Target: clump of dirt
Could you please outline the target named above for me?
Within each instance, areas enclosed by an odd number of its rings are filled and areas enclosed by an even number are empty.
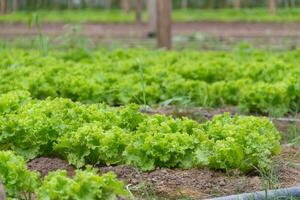
[[[42,176],[42,177],[46,176],[49,172],[59,170],[66,170],[69,176],[73,176],[74,174],[74,169],[70,164],[69,166],[68,162],[58,158],[56,158],[41,157],[39,158],[34,159],[27,163],[28,169],[34,171],[38,171]]]
[[[193,169],[189,170],[171,169],[160,169],[150,172],[139,172],[132,167],[126,166],[111,166],[109,167],[100,167],[101,174],[111,171],[117,174],[118,177],[134,187],[140,184],[146,185],[162,196],[172,197],[175,198],[179,196],[187,196],[193,198],[207,198],[211,196],[217,196],[242,192],[261,190],[261,182],[258,176],[248,177],[240,174],[232,175],[205,169]]]

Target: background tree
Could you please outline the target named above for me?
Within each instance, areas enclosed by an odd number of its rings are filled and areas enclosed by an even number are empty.
[[[12,7],[13,12],[16,12],[18,9],[18,2],[19,4],[18,0],[13,0],[13,7],[12,5],[13,9]]]
[[[149,31],[149,36],[155,35],[157,31],[157,6],[156,4],[157,0],[147,0],[148,19]]]
[[[142,0],[135,0],[135,5],[136,3],[135,7],[136,13],[136,23],[140,24],[141,22],[142,24],[142,8],[143,10]]]
[[[129,14],[130,8],[130,4],[129,0],[121,0],[121,7],[124,12],[124,13]]]
[[[171,41],[172,37],[171,30],[171,18],[172,4],[172,0],[157,0],[156,5],[157,3],[157,40],[158,48],[162,48],[171,49]]]
[[[2,14],[6,14],[7,12],[7,4],[6,0],[0,0],[0,6],[1,12]]]
[[[241,5],[241,0],[235,0],[234,3],[235,10],[236,9],[240,9]]]
[[[269,11],[271,15],[277,14],[276,13],[276,8],[277,4],[276,6],[276,0],[269,0]]]

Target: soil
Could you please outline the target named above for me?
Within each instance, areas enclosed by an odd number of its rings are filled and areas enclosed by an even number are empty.
[[[171,169],[158,169],[152,172],[146,173],[139,173],[131,167],[125,166],[118,166],[114,167],[103,167],[99,169],[103,172],[114,171],[120,179],[124,180],[130,184],[133,191],[140,184],[146,185],[148,190],[153,190],[156,194],[173,199],[177,199],[179,197],[201,198],[206,198],[217,195],[217,196],[248,191],[255,191],[261,189],[261,182],[258,176],[248,177],[241,175],[227,175],[227,174],[206,169],[193,169],[189,170]]]
[[[265,23],[243,22],[195,22],[179,23],[173,23],[173,35],[189,35],[199,33],[209,36],[216,36],[222,38],[254,38],[263,37],[267,38],[272,37],[289,37],[296,38],[300,36],[300,23]],[[115,24],[101,23],[86,23],[80,25],[81,29],[81,35],[98,38],[147,38],[149,31],[147,24],[113,23]],[[29,29],[27,25],[20,23],[6,24],[0,23],[0,36],[5,37],[28,36],[37,34],[34,29]],[[42,26],[42,32],[45,34],[50,36],[61,35],[67,32],[70,32],[72,25],[64,23],[44,23]]]
[[[278,177],[280,181],[279,187],[288,187],[293,186],[300,185],[300,147],[287,147],[283,149],[283,150],[280,157],[274,159],[275,162],[277,159],[276,165],[277,169]]]
[[[46,176],[49,172],[59,170],[65,170],[67,171],[69,176],[73,176],[74,174],[74,168],[70,165],[69,165],[67,161],[57,158],[39,157],[41,158],[38,158],[34,159],[27,163],[28,169],[38,171],[41,175],[42,177]]]
[[[257,175],[259,174],[249,175],[245,175],[241,174],[237,171],[224,172],[205,169],[193,169],[189,170],[173,169],[159,169],[149,172],[141,172],[130,166],[117,166],[99,167],[100,173],[112,172],[116,173],[119,179],[123,180],[134,194],[143,195],[146,200],[146,196],[153,194],[170,199],[178,199],[184,197],[188,197],[194,199],[202,199],[215,196],[220,196],[246,192],[250,192],[262,190],[266,187],[273,188],[289,187],[299,185],[300,183],[300,148],[292,147],[285,147],[281,155],[274,158],[274,171],[271,176],[265,177]],[[57,158],[52,158],[40,157],[42,158],[37,158],[28,163],[29,169],[38,171],[44,176],[50,171],[54,171],[58,169],[63,169],[68,171],[69,176],[74,175],[74,168],[67,163],[67,162]]]

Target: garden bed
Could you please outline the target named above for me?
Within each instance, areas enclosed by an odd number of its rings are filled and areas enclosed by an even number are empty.
[[[123,180],[135,196],[139,196],[145,198],[153,196],[162,197],[170,199],[178,199],[182,198],[201,199],[210,197],[221,196],[246,192],[252,192],[267,189],[281,188],[295,186],[300,184],[300,148],[294,147],[284,147],[280,156],[274,158],[273,173],[262,176],[259,174],[251,174],[245,175],[241,174],[237,171],[224,172],[205,169],[195,169],[187,170],[162,168],[149,172],[141,172],[137,169],[129,166],[98,166],[101,173],[112,172],[116,173],[119,179]],[[70,176],[74,175],[75,168],[70,165],[65,161],[58,158],[53,158],[41,157],[32,160],[28,164],[29,169],[40,172],[43,176],[47,175],[49,171],[55,171],[59,169],[67,170]]]

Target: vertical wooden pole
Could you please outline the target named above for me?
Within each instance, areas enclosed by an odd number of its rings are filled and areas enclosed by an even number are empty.
[[[13,12],[16,12],[18,9],[18,2],[19,4],[18,0],[13,0]]]
[[[276,0],[269,0],[269,11],[271,15],[275,15],[276,13]]]
[[[240,9],[241,5],[241,0],[235,0],[234,3],[234,8],[238,10]]]
[[[157,6],[156,4],[157,0],[147,0],[148,19],[149,31],[149,35],[152,36],[156,35],[157,29]]]
[[[123,10],[126,14],[129,14],[130,8],[129,0],[121,0],[121,6]]]
[[[7,4],[6,0],[0,0],[0,4],[1,12],[2,14],[6,14],[7,12]]]
[[[138,23],[138,24],[142,23],[142,0],[135,0],[135,4],[136,16],[136,23]]]
[[[158,0],[157,3],[157,44],[158,48],[162,48],[171,49],[171,36],[172,38],[171,29],[171,24],[172,26],[171,18],[172,4],[172,0]]]

